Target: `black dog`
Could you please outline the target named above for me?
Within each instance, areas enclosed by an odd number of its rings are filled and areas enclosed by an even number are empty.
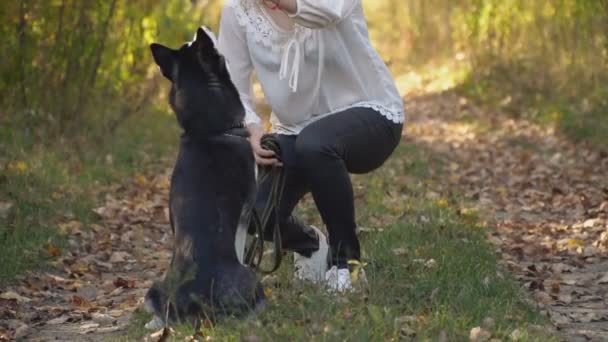
[[[244,109],[236,89],[231,81],[223,56],[216,50],[213,40],[203,29],[199,29],[193,42],[182,46],[178,51],[158,44],[151,44],[152,54],[163,75],[172,82],[169,101],[184,132],[181,139],[180,150],[171,180],[170,199],[170,214],[174,240],[172,260],[164,279],[151,287],[146,296],[146,308],[152,310],[160,324],[176,322],[191,322],[201,319],[215,319],[224,315],[239,316],[259,309],[265,301],[264,293],[252,269],[241,264],[235,249],[235,235],[239,226],[246,226],[248,213],[254,205],[256,188],[253,154],[243,127]]]

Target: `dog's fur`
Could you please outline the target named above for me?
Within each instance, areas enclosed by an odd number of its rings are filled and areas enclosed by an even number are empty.
[[[194,321],[198,319],[214,319],[219,316],[247,314],[264,304],[264,294],[253,270],[239,262],[235,248],[235,236],[238,226],[246,223],[246,216],[254,204],[256,187],[255,182],[253,153],[246,138],[246,129],[234,130],[244,119],[244,109],[237,91],[230,79],[224,58],[217,50],[212,39],[203,29],[199,29],[193,42],[182,46],[178,51],[158,44],[151,44],[152,54],[163,75],[172,82],[169,101],[183,130],[179,153],[171,181],[170,198],[170,215],[174,241],[172,261],[163,280],[153,285],[146,295],[146,307],[164,321],[173,322]]]

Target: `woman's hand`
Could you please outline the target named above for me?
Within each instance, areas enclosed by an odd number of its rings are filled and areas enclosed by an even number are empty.
[[[263,128],[258,124],[251,124],[247,126],[250,136],[249,140],[254,153],[255,160],[258,165],[269,166],[275,166],[279,167],[283,165],[276,157],[274,152],[269,150],[263,149],[260,143],[261,139],[264,134]]]
[[[296,0],[268,0],[273,3],[281,9],[291,14],[296,13],[297,9],[297,4]]]

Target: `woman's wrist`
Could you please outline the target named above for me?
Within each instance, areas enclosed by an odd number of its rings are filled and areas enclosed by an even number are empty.
[[[264,129],[261,124],[256,123],[252,123],[247,125],[247,129],[249,132],[251,136],[260,136],[264,134]]]

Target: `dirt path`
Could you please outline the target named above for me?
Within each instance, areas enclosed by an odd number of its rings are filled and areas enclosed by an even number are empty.
[[[18,287],[6,290],[0,296],[0,321],[4,321],[9,328],[5,335],[27,336],[27,341],[92,341],[111,340],[112,334],[117,334],[127,326],[131,314],[139,305],[151,283],[150,279],[158,279],[163,272],[170,256],[168,246],[170,230],[166,210],[167,205],[168,173],[152,177],[137,176],[128,189],[116,187],[106,190],[105,203],[94,211],[103,219],[99,224],[93,224],[87,230],[79,222],[71,221],[60,224],[60,228],[68,235],[71,252],[60,256],[53,262],[53,268],[47,272],[32,273],[24,276]],[[49,253],[60,253],[49,246]],[[0,327],[0,342],[3,332]]]
[[[608,335],[608,191],[608,153],[591,150],[589,146],[573,144],[556,135],[553,131],[522,120],[511,120],[498,114],[484,113],[453,93],[419,96],[409,104],[409,136],[415,143],[440,154],[445,162],[444,176],[437,180],[442,193],[456,192],[465,195],[465,202],[470,203],[492,227],[496,227],[496,233],[489,234],[489,239],[496,244],[506,267],[519,279],[568,341],[608,341]]]
[[[608,256],[606,252],[608,245],[608,155],[593,151],[585,146],[568,143],[548,130],[523,121],[512,121],[498,115],[486,115],[455,94],[448,92],[410,97],[408,104],[408,141],[440,155],[445,167],[436,180],[441,194],[464,194],[465,202],[481,212],[488,224],[498,229],[488,236],[502,255],[505,266],[514,273],[568,340],[608,340]],[[71,252],[62,254],[49,245],[48,252],[57,256],[50,271],[28,274],[12,289],[3,289],[0,298],[0,336],[24,336],[33,341],[63,340],[68,341],[104,340],[124,330],[132,313],[140,303],[152,279],[158,279],[168,262],[170,234],[166,211],[169,170],[163,174],[151,177],[137,176],[128,188],[107,188],[105,202],[96,211],[103,221],[86,229],[78,222],[65,222],[59,226],[69,237]]]

